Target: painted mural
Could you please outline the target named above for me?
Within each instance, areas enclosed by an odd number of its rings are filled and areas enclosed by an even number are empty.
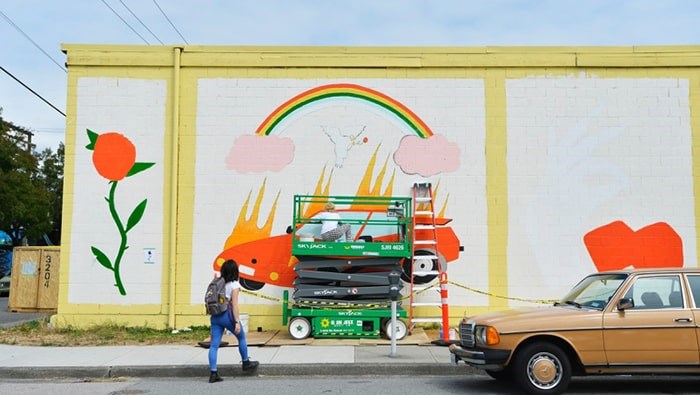
[[[562,295],[571,282],[591,272],[629,267],[676,267],[696,262],[695,198],[693,188],[689,92],[687,80],[659,78],[597,78],[593,76],[571,76],[562,78],[526,78],[507,81],[509,229],[509,278],[521,280],[511,282],[511,294],[543,298]]]
[[[291,255],[291,235],[285,231],[292,221],[291,205],[294,194],[361,196],[409,196],[414,182],[432,181],[441,215],[451,217],[463,210],[451,201],[455,195],[477,200],[483,188],[468,191],[455,175],[460,169],[480,167],[477,172],[483,174],[483,155],[473,148],[483,145],[483,108],[480,82],[471,80],[408,80],[404,81],[358,80],[340,82],[287,80],[287,86],[276,80],[217,80],[200,82],[199,115],[198,128],[208,140],[213,132],[232,142],[227,151],[215,149],[203,139],[197,139],[196,178],[218,176],[224,181],[219,192],[230,196],[214,207],[219,198],[196,192],[195,202],[212,210],[195,219],[195,229],[200,222],[210,228],[216,223],[221,230],[218,243],[204,241],[195,234],[194,253],[196,262],[211,261],[210,267],[194,265],[192,276],[202,283],[211,277],[225,259],[232,258],[239,262],[244,286],[265,298],[248,295],[248,301],[258,303],[280,297],[282,290],[291,288],[296,260]],[[225,111],[231,115],[243,110],[247,113],[245,125],[235,114],[235,126],[220,113],[210,114],[222,107],[222,98],[229,98],[233,102],[259,103],[257,108],[230,108]],[[454,104],[446,106],[425,95],[426,89],[448,98],[450,89],[456,86],[471,94],[458,99],[447,99]],[[458,254],[451,252],[445,261],[455,261],[453,272],[468,271],[463,263],[457,263]],[[305,216],[320,211],[322,204],[307,208]],[[465,233],[456,223],[449,231],[452,235]],[[217,97],[215,109],[208,109],[209,97]],[[193,287],[192,302],[201,298]],[[263,95],[277,90],[277,95]],[[269,97],[264,103],[259,97]],[[268,196],[271,186],[275,192]],[[361,206],[349,210],[363,210]],[[251,115],[260,114],[257,120]]]
[[[300,50],[260,48],[90,47],[68,45],[69,61],[69,91],[63,233],[59,315],[74,325],[84,318],[116,317],[137,325],[153,318],[154,326],[204,324],[203,291],[223,260],[231,257],[240,263],[244,288],[240,303],[250,312],[252,325],[278,326],[281,294],[291,288],[294,264],[288,227],[293,223],[293,195],[389,196],[408,197],[415,182],[432,184],[439,218],[449,219],[449,231],[463,252],[442,251],[447,264],[451,321],[468,314],[512,306],[549,303],[564,294],[586,273],[624,268],[698,266],[698,227],[695,174],[700,82],[695,69],[682,63],[685,54],[697,54],[697,48],[445,49],[386,49],[308,48]],[[320,204],[305,206],[305,216],[321,210]],[[360,212],[366,208],[351,206],[341,209]]]
[[[679,140],[690,144],[689,117],[682,121],[682,104],[666,111],[658,110],[644,89],[633,90],[647,82],[627,79],[610,81],[587,77],[567,77],[545,80],[527,78],[508,81],[506,92],[508,107],[508,146],[510,213],[508,275],[511,295],[517,295],[530,302],[562,295],[577,279],[591,271],[630,267],[658,267],[683,265],[683,238],[673,226],[689,230],[686,256],[694,256],[694,231],[686,226],[694,222],[692,186],[691,179],[690,152],[677,152]],[[429,180],[439,185],[452,217],[468,222],[472,220],[471,206],[459,204],[464,198],[483,192],[483,183],[472,184],[468,191],[458,186],[463,177],[472,178],[460,163],[473,158],[463,154],[465,147],[483,143],[478,128],[445,129],[443,124],[465,115],[466,107],[450,107],[446,114],[437,115],[435,105],[417,110],[376,88],[380,81],[318,83],[315,87],[291,89],[287,98],[266,105],[272,109],[250,134],[244,132],[236,138],[225,160],[228,169],[239,173],[237,180],[256,180],[247,188],[249,192],[262,185],[252,207],[248,197],[238,213],[235,225],[214,258],[213,270],[229,257],[256,265],[247,265],[249,289],[258,290],[265,284],[290,287],[295,261],[289,254],[291,240],[284,232],[290,215],[278,201],[297,193],[366,195],[377,194],[406,195],[412,180]],[[469,253],[486,249],[484,238],[475,237],[483,244],[476,248],[466,248],[468,258],[448,267],[457,295],[477,304],[484,303],[483,294],[459,291],[489,288],[476,274],[487,272],[486,264]],[[640,202],[634,211],[639,192],[662,197],[664,187],[688,191],[673,197],[677,202],[666,216]],[[649,166],[636,161],[650,161],[650,157],[682,173],[660,184],[655,178],[635,176],[634,172]],[[262,229],[256,225],[266,191],[276,174],[285,174]],[[616,224],[647,216],[648,211],[656,212],[649,218],[660,223],[635,231],[618,228]],[[666,139],[640,139],[638,146],[619,153],[612,143],[658,133],[664,129]],[[387,158],[372,186],[372,173],[379,153],[386,151]],[[475,234],[485,234],[484,228],[472,233],[459,232],[470,224],[458,228],[458,237],[468,245]],[[450,89],[431,97],[471,100],[456,97],[458,90]],[[318,179],[298,173],[297,165],[313,174],[315,159]],[[390,127],[376,127],[371,123],[376,113]],[[363,168],[362,161],[352,162],[353,157],[367,157],[369,148],[375,148]],[[423,93],[404,88],[403,97],[414,98]],[[547,93],[541,97],[525,95],[531,89]],[[380,189],[389,169],[392,173],[383,193]],[[280,224],[273,222],[278,211],[284,213]],[[670,94],[670,87],[683,86],[680,81],[668,81]],[[243,221],[249,208],[253,210],[253,218]],[[254,174],[266,174],[262,184]],[[276,224],[277,236],[269,237]],[[654,81],[653,86],[660,87],[664,81]],[[424,119],[440,122],[435,127]],[[322,183],[328,170],[328,184]],[[270,81],[271,88],[282,83]],[[654,120],[643,124],[645,116]],[[483,174],[483,168],[470,174]],[[280,268],[269,268],[274,261]],[[413,81],[401,81],[409,86]]]
[[[595,266],[597,271],[621,270],[628,267],[643,268],[683,267],[683,245],[681,237],[669,224],[662,222],[655,223],[641,228],[635,231],[622,221],[615,221],[592,230],[584,235],[584,243]]]
[[[62,241],[62,250],[71,254],[64,261],[71,262],[67,277],[71,287],[67,290],[70,303],[98,306],[102,304],[131,305],[150,303],[162,304],[162,231],[164,199],[163,181],[164,173],[162,164],[164,160],[163,147],[165,108],[165,82],[156,80],[125,78],[82,78],[78,83],[78,113],[75,140],[72,145],[74,173],[70,179],[75,192],[71,195],[72,206],[64,210],[64,221],[71,222],[70,242]]]
[[[121,278],[120,265],[125,252],[128,247],[128,234],[141,220],[146,209],[148,199],[143,199],[129,214],[126,221],[120,216],[116,201],[116,195],[118,183],[127,177],[133,176],[151,167],[156,163],[136,162],[136,148],[130,140],[122,134],[117,132],[110,132],[99,134],[87,128],[87,134],[90,142],[85,148],[92,151],[92,160],[96,171],[104,178],[108,180],[110,185],[108,197],[105,198],[112,219],[120,237],[120,243],[115,257],[111,260],[99,247],[91,246],[91,250],[97,261],[104,267],[114,273],[115,284],[121,295],[127,295],[126,289]]]

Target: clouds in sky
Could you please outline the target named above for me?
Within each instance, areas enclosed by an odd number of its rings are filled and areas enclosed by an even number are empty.
[[[184,44],[182,40],[157,7],[157,3],[190,45],[295,45],[348,46],[479,46],[700,45],[700,31],[695,24],[700,12],[700,2],[693,0],[494,0],[490,1],[472,0],[250,0],[228,1],[204,0],[116,0],[85,1],[4,0],[0,8],[0,35],[3,39],[0,65],[64,112],[66,107],[66,74],[59,66],[65,63],[65,56],[60,50],[60,44],[133,44],[137,45]],[[56,148],[64,136],[65,118],[4,73],[0,72],[0,103],[3,118],[34,131],[37,146]],[[126,22],[119,19],[109,7],[118,13]],[[141,22],[156,35],[151,34]]]
[[[442,173],[456,172],[459,168],[461,157],[461,152],[458,144],[451,142],[442,135],[434,135],[426,139],[411,135],[403,137],[398,148],[393,157],[395,162],[402,170],[405,174],[416,174],[427,177]],[[421,157],[433,159],[428,162],[414,160]]]
[[[293,161],[295,148],[294,143],[290,138],[274,136],[242,135],[236,138],[226,158],[226,168],[235,170],[240,173],[262,173],[268,171],[279,172]]]

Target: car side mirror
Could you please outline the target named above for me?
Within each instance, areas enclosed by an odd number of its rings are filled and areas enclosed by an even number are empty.
[[[627,309],[634,308],[634,300],[631,298],[622,298],[618,301],[617,306],[618,311],[623,311]]]

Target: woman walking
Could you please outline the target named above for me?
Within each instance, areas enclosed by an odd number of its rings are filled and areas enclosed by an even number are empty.
[[[235,335],[238,341],[238,348],[242,362],[242,369],[245,371],[255,369],[260,363],[249,359],[248,350],[245,333],[240,322],[238,299],[241,287],[239,281],[239,270],[235,261],[231,260],[225,261],[220,270],[220,274],[226,282],[225,293],[228,305],[227,311],[217,315],[212,315],[210,319],[211,327],[211,337],[208,357],[209,361],[210,374],[209,383],[224,381],[218,374],[217,364],[218,351],[225,328]]]

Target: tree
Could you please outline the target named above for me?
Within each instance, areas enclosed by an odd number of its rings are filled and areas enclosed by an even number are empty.
[[[60,243],[60,234],[62,222],[62,211],[63,179],[65,147],[62,141],[55,153],[49,148],[44,149],[37,157],[41,166],[39,174],[43,183],[49,194],[49,208],[51,229],[47,232],[50,239],[55,243]]]
[[[44,234],[56,234],[56,229],[60,231],[64,148],[62,143],[55,154],[49,148],[40,153],[34,152],[32,146],[24,143],[19,136],[31,135],[31,131],[3,119],[0,107],[0,228],[5,230],[20,226],[24,227],[26,236],[31,240],[40,240]]]

